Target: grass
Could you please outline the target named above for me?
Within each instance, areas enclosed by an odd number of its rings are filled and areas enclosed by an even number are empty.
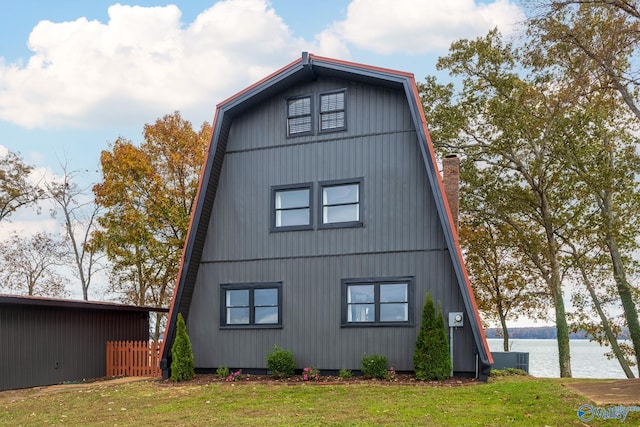
[[[576,409],[587,400],[564,387],[562,380],[514,376],[491,378],[488,383],[456,387],[367,383],[356,383],[325,385],[302,383],[291,384],[251,383],[215,383],[204,385],[186,385],[169,386],[150,381],[123,383],[98,382],[78,387],[64,386],[53,390],[42,388],[0,392],[0,426],[80,425],[157,426],[205,425],[335,425],[354,426],[391,425],[474,426],[559,426],[586,425],[577,420]],[[624,424],[637,425],[640,421],[640,413],[631,412]],[[588,425],[616,425],[618,420],[593,420]]]

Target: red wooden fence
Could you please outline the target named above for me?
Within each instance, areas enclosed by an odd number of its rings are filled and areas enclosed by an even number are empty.
[[[137,376],[160,377],[161,371],[159,366],[160,354],[160,344],[143,341],[111,341],[107,343],[106,365],[107,363],[107,376]]]

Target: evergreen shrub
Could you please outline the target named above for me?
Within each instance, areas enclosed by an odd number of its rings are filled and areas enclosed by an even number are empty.
[[[451,376],[452,367],[450,357],[449,343],[447,337],[447,333],[440,304],[438,304],[438,310],[435,309],[433,300],[430,293],[427,293],[426,300],[423,308],[422,323],[416,341],[413,359],[416,378],[423,381],[438,380],[443,380]]]
[[[195,378],[194,359],[191,343],[187,331],[185,322],[181,313],[178,313],[178,317],[176,326],[177,330],[175,339],[171,349],[172,354],[171,371],[171,380],[177,382],[189,380]]]

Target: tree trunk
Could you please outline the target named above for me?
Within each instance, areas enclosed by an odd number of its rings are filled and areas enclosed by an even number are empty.
[[[503,351],[505,352],[509,352],[509,332],[507,327],[506,318],[502,311],[499,313],[502,330],[503,336]]]
[[[624,265],[617,240],[613,233],[614,227],[614,222],[612,204],[612,194],[609,190],[600,194],[601,200],[600,206],[605,226],[605,240],[612,262],[612,266],[614,279],[623,308],[633,347],[635,353],[638,370],[640,377],[640,323],[638,317],[638,312],[634,302],[631,288],[627,280]]]
[[[555,310],[557,337],[559,359],[560,375],[561,378],[572,378],[571,365],[569,331],[564,304],[561,288],[557,279],[553,278],[553,283],[552,288]]]
[[[580,270],[584,283],[588,290],[602,323],[605,334],[611,346],[613,352],[620,365],[628,378],[634,378],[634,375],[629,366],[618,344],[616,335],[614,335],[607,318],[603,311],[600,303],[592,283],[591,282],[584,267],[580,262],[575,252],[575,248],[571,247],[574,251],[573,257]]]
[[[640,374],[640,325],[637,311],[629,283],[627,282],[626,275],[621,256],[615,237],[607,233],[606,240],[607,246],[609,250],[612,261],[614,279],[617,287],[619,296],[622,304],[633,347],[635,353],[639,376]]]

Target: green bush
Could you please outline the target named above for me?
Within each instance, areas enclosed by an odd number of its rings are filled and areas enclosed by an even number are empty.
[[[177,330],[175,339],[171,349],[172,354],[171,369],[171,380],[177,382],[189,380],[195,378],[194,359],[191,343],[187,332],[185,322],[181,313],[178,313],[178,317],[176,326]]]
[[[529,374],[525,371],[520,369],[514,368],[507,368],[500,370],[496,370],[492,369],[490,375],[492,377],[518,376],[529,376]]]
[[[415,374],[418,380],[443,380],[450,377],[452,368],[446,329],[444,323],[444,319],[440,305],[438,305],[438,310],[436,310],[430,293],[427,293],[423,310],[421,327],[417,337],[413,358]]]
[[[216,371],[217,376],[222,379],[226,379],[230,374],[230,369],[227,367],[218,367]]]
[[[363,375],[368,378],[385,379],[388,373],[388,361],[386,356],[379,355],[373,354],[375,355],[364,355],[361,361]]]
[[[296,364],[292,352],[287,350],[281,349],[276,345],[274,345],[274,350],[267,355],[267,367],[271,374],[278,378],[284,378],[292,376],[295,374],[295,370]]]
[[[352,376],[352,371],[347,369],[341,369],[338,374],[341,379],[350,379]]]

